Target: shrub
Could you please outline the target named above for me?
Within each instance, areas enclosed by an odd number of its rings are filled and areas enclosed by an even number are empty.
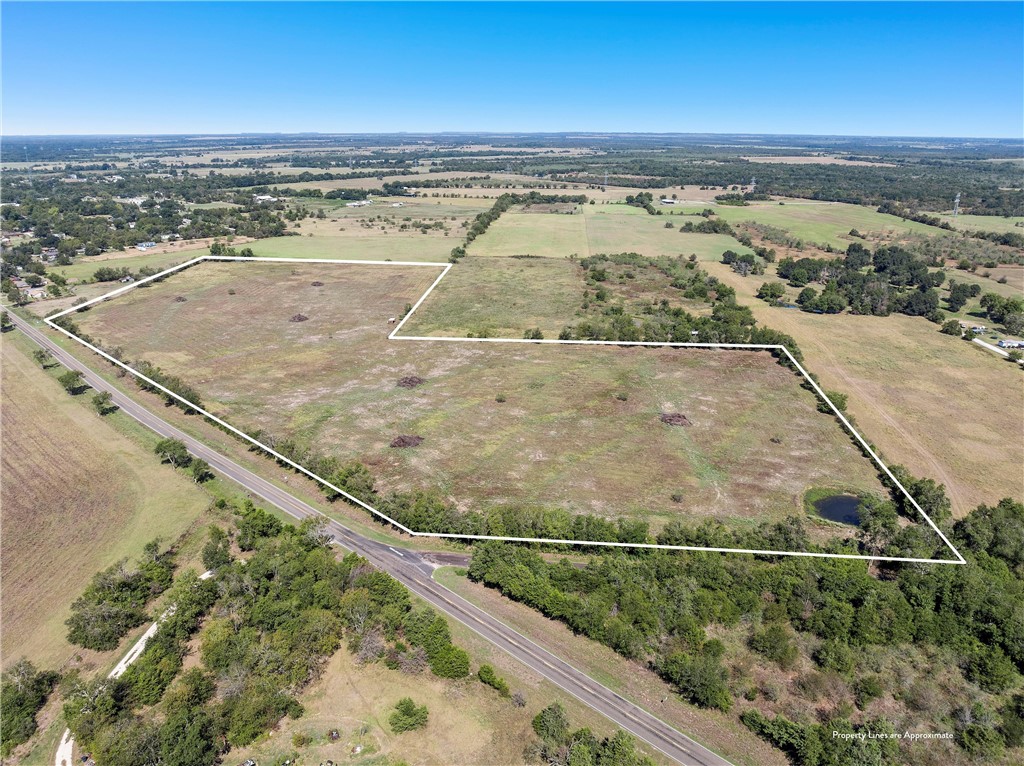
[[[396,704],[395,710],[389,717],[389,724],[395,734],[426,727],[429,714],[426,706],[417,706],[411,698],[405,697]]]
[[[507,682],[502,678],[497,675],[492,666],[485,664],[480,667],[478,672],[478,676],[481,682],[497,690],[502,697],[506,697],[511,696]]]

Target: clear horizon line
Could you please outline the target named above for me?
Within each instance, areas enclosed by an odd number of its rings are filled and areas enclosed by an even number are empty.
[[[42,133],[0,133],[0,140],[64,138],[129,138],[220,137],[286,137],[309,136],[337,137],[368,136],[592,136],[738,137],[879,139],[903,139],[1000,141],[1024,143],[1024,136],[977,136],[892,134],[874,133],[812,133],[725,131],[679,131],[565,130],[393,130],[336,132],[308,130],[304,131],[244,131],[148,132]]]

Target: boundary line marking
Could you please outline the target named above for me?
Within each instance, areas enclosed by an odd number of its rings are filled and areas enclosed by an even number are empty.
[[[785,556],[935,564],[967,564],[963,557],[892,472],[784,345],[710,343],[492,338],[413,336],[397,336],[399,331],[450,270],[453,264],[432,262],[342,259],[312,259],[203,255],[131,283],[43,319],[44,323],[151,386],[291,467],[410,536],[468,540],[483,540],[628,548],[719,552],[774,556]],[[510,343],[562,345],[630,346],[678,348],[716,348],[781,351],[800,373],[875,463],[895,485],[955,556],[956,560],[795,551],[783,551],[714,547],[669,545],[653,543],[632,543],[426,532],[414,531],[209,412],[170,390],[94,345],[56,324],[54,320],[104,302],[146,284],[206,261],[377,265],[444,268],[387,337],[388,340],[408,341]]]

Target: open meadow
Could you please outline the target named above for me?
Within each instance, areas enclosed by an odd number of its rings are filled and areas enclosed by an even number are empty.
[[[938,327],[924,319],[896,314],[886,317],[816,314],[772,306],[754,297],[759,285],[776,278],[771,264],[766,275],[743,277],[721,263],[706,263],[706,270],[736,288],[738,302],[749,306],[760,323],[791,335],[803,352],[807,368],[819,377],[822,386],[849,394],[848,408],[865,437],[875,444],[888,462],[906,465],[915,475],[930,477],[946,485],[957,517],[982,503],[994,503],[1007,496],[1019,499],[1024,495],[1024,443],[1021,439],[1020,413],[1024,411],[1024,393],[1020,371],[1004,359],[975,345],[940,333]]]
[[[799,379],[763,352],[406,341],[387,341],[388,319],[416,300],[438,274],[431,267],[205,263],[153,286],[139,289],[75,317],[82,330],[109,346],[120,346],[129,360],[145,359],[197,386],[208,408],[238,426],[285,438],[342,459],[358,459],[370,467],[383,490],[438,489],[462,508],[483,509],[503,504],[552,505],[614,517],[645,517],[656,529],[671,519],[717,518],[744,526],[801,512],[803,495],[810,486],[837,486],[882,493],[876,473],[832,419],[816,411],[814,396],[799,386]],[[684,425],[666,425],[661,415],[683,415]]]
[[[530,212],[521,208],[515,208],[501,216],[487,231],[469,246],[468,253],[478,256],[512,256],[524,254],[555,258],[567,258],[574,254],[581,258],[601,253],[635,252],[648,256],[697,254],[699,258],[719,258],[724,251],[730,249],[739,253],[752,252],[727,235],[684,233],[675,227],[680,219],[648,215],[644,210],[623,204],[578,205],[573,213]],[[673,223],[673,228],[667,228],[666,223]],[[697,222],[704,219],[688,218]]]
[[[79,596],[95,572],[125,557],[136,558],[145,543],[159,536],[169,543],[185,531],[210,502],[207,494],[98,416],[86,402],[73,400],[30,356],[35,347],[16,333],[7,334],[2,347],[3,375],[2,437],[3,441],[2,523],[5,552],[2,561],[2,651],[6,666],[24,655],[42,667],[56,667],[80,649],[71,646],[65,639],[71,603]]]
[[[676,213],[697,213],[709,206],[719,218],[734,225],[744,221],[753,221],[786,230],[795,237],[809,244],[828,245],[844,251],[851,242],[863,241],[849,235],[850,229],[856,229],[863,235],[890,233],[917,233],[926,235],[940,233],[940,229],[912,221],[906,221],[892,215],[880,213],[869,207],[844,203],[801,200],[787,200],[783,202],[752,202],[745,206],[736,206],[716,204],[703,206],[685,206]]]

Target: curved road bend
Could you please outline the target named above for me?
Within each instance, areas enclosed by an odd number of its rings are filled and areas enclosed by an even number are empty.
[[[689,766],[732,766],[729,762],[531,641],[479,608],[432,580],[433,566],[425,556],[413,551],[401,551],[353,532],[333,519],[328,519],[327,530],[339,544],[366,558],[370,563],[395,577],[419,597],[450,617],[457,620],[546,679],[608,718],[620,727],[677,762]],[[26,336],[52,353],[55,359],[68,368],[82,372],[86,383],[98,391],[112,393],[114,403],[126,413],[164,438],[175,438],[184,442],[192,454],[208,462],[214,471],[236,482],[253,494],[298,519],[323,514],[312,506],[218,453],[122,394],[93,371],[23,319],[11,313],[11,319]]]

